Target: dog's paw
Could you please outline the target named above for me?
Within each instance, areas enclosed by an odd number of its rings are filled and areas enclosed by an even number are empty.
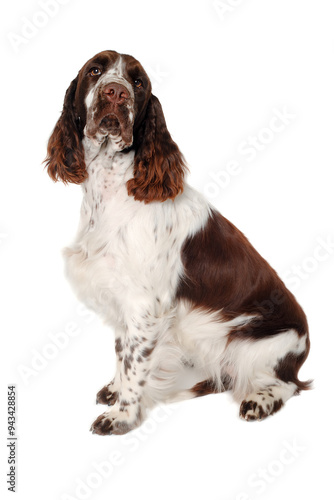
[[[114,419],[110,416],[110,412],[106,412],[102,414],[92,423],[90,430],[93,434],[106,435],[111,434],[112,427],[112,423]]]
[[[271,389],[264,390],[248,395],[246,399],[241,403],[239,416],[247,421],[262,420],[270,415],[272,415],[278,411],[283,405],[282,398],[276,399]]]
[[[101,389],[97,394],[96,399],[96,404],[102,404],[110,406],[114,405],[118,399],[118,391],[114,389],[113,383],[111,382],[112,383],[108,384]]]
[[[119,412],[111,410],[113,411],[106,412],[99,416],[93,423],[90,429],[93,434],[106,435],[112,435],[110,434],[120,435],[125,434],[139,426],[142,420],[139,417],[140,412],[137,412],[137,415],[133,418],[127,411]]]

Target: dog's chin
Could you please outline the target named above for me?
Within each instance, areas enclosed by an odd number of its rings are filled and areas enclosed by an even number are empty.
[[[117,149],[121,150],[127,148],[131,146],[133,141],[133,136],[132,127],[127,126],[120,122],[119,118],[114,114],[108,114],[102,118],[98,126],[99,133],[103,135],[107,138],[119,146]]]
[[[110,135],[116,137],[120,136],[122,131],[120,122],[116,115],[112,114],[107,114],[101,121],[99,125],[99,130],[107,135]]]
[[[99,146],[107,142],[113,144],[115,150],[121,151],[121,150],[129,148],[133,142],[133,134],[132,127],[122,125],[116,115],[110,114],[106,115],[98,122],[87,124],[84,130],[84,134],[94,143]]]

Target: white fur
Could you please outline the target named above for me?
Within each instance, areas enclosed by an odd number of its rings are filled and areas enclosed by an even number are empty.
[[[74,244],[65,251],[68,275],[74,286],[81,300],[101,314],[109,323],[127,322],[129,311],[134,315],[138,315],[147,310],[158,317],[169,311],[182,269],[181,256],[181,248],[184,241],[188,236],[203,227],[209,215],[209,206],[200,194],[187,187],[182,195],[177,197],[175,201],[168,200],[163,203],[141,203],[128,196],[125,182],[133,176],[133,153],[124,154],[113,151],[112,143],[102,146],[98,155],[88,165],[89,179],[83,185],[84,196],[78,233]],[[155,305],[155,298],[159,298],[160,306]]]

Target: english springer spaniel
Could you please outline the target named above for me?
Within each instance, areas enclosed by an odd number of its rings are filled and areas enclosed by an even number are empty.
[[[240,416],[247,421],[260,420],[277,412],[290,397],[310,387],[310,381],[303,382],[298,379],[298,372],[309,352],[308,326],[303,310],[272,268],[259,254],[240,231],[205,200],[202,195],[185,183],[186,163],[177,145],[170,136],[159,100],[152,94],[150,80],[140,63],[131,56],[103,50],[84,65],[67,90],[62,113],[49,140],[46,161],[48,173],[53,180],[82,184],[83,194],[80,223],[75,241],[65,252],[67,274],[79,299],[96,312],[115,330],[116,374],[97,394],[97,402],[111,407],[96,419],[90,430],[98,434],[124,434],[139,426],[153,405],[230,390],[240,405]],[[182,387],[183,371],[195,367],[202,376],[192,388]]]

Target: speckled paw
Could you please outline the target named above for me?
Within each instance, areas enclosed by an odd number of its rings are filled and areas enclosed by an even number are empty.
[[[125,434],[128,432],[136,428],[139,424],[139,422],[129,420],[125,419],[120,416],[114,417],[112,412],[105,412],[96,419],[93,423],[90,430],[91,430],[93,434],[106,435],[112,435],[110,434],[119,435]]]
[[[105,386],[97,393],[96,399],[96,403],[98,404],[102,404],[106,405],[111,406],[115,404],[118,398],[118,392],[116,391],[111,391],[112,385],[113,384],[109,384]]]
[[[272,415],[278,411],[283,405],[282,399],[275,399],[271,390],[270,389],[257,392],[249,395],[241,404],[239,413],[240,417],[247,421],[262,420],[270,415]]]

